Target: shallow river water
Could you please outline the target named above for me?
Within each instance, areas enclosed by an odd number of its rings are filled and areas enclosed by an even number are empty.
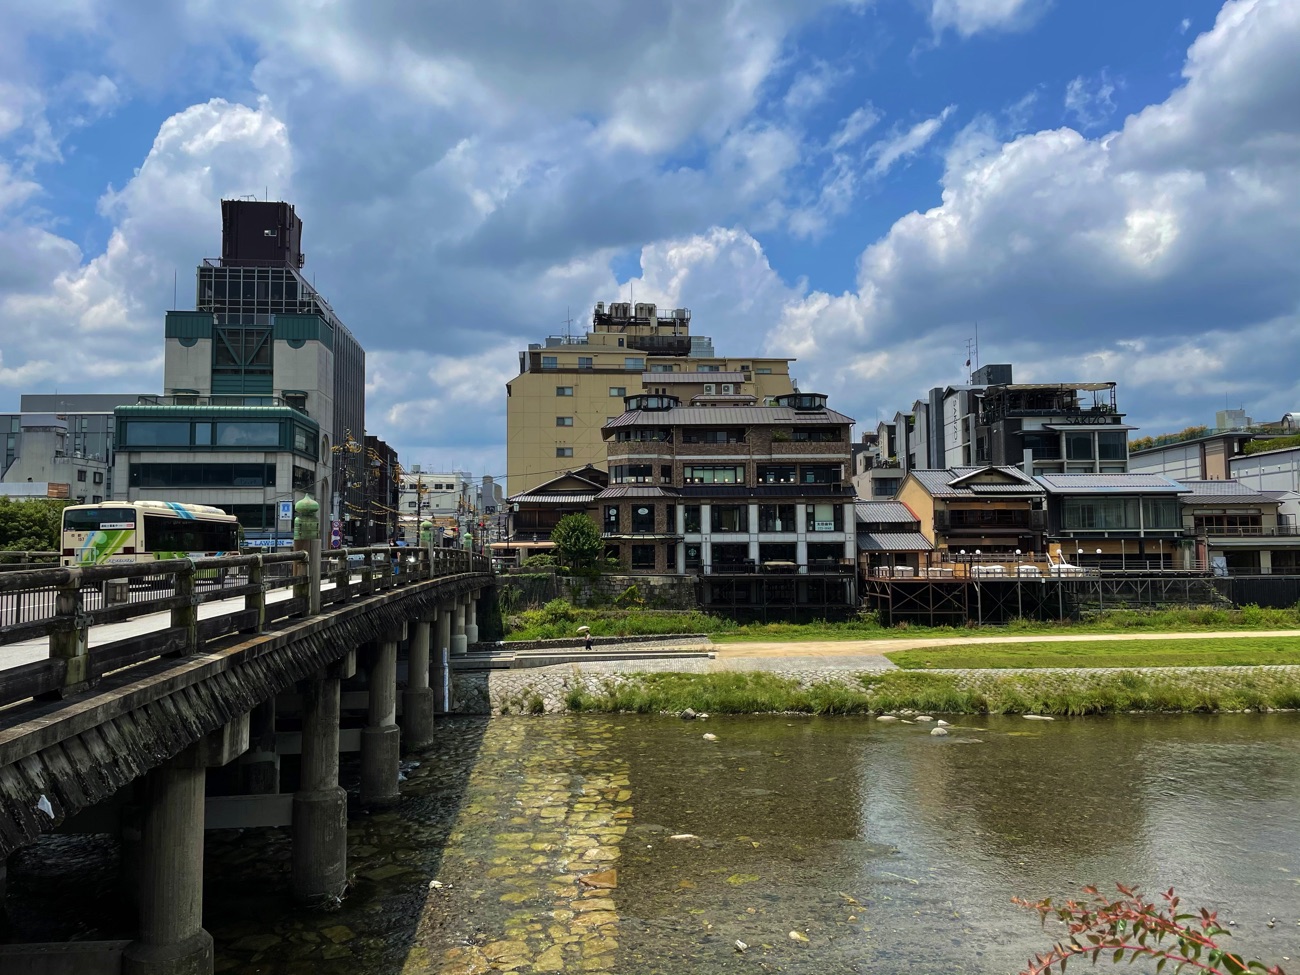
[[[218,971],[331,975],[517,972],[701,973],[1014,972],[1060,932],[1010,902],[1012,896],[1061,898],[1089,882],[1108,889],[1116,880],[1154,890],[1174,885],[1187,905],[1216,907],[1232,925],[1234,948],[1291,969],[1300,966],[1300,714],[1057,719],[960,719],[947,738],[931,737],[927,726],[848,718],[713,718],[705,722],[646,716],[455,718],[441,725],[443,744],[418,757],[397,811],[355,817],[351,840],[352,891],[339,910],[326,914],[287,907],[287,836],[282,830],[210,835],[206,924],[218,942]],[[105,854],[72,846],[62,854],[68,863]]]

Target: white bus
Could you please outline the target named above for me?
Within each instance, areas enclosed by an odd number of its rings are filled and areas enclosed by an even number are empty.
[[[68,566],[131,563],[176,558],[194,558],[238,554],[238,519],[216,507],[149,500],[131,502],[111,502],[68,506],[62,512],[61,565]]]

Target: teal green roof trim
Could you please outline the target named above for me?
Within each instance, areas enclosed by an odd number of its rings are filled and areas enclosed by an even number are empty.
[[[314,315],[279,314],[272,316],[273,340],[298,341],[319,341],[332,351],[334,338],[332,329],[320,316]]]
[[[319,425],[317,421],[292,408],[284,406],[218,406],[196,405],[188,406],[139,404],[117,407],[114,412],[118,418],[203,420],[208,419],[230,420],[235,419],[266,419],[289,418],[302,425],[319,430]]]
[[[215,320],[214,314],[210,312],[192,311],[167,311],[165,318],[165,338],[186,339],[211,339]]]

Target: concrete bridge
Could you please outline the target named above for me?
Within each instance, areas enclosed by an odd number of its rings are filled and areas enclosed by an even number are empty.
[[[339,780],[339,751],[360,750],[361,803],[378,807],[398,800],[400,748],[426,745],[434,735],[436,714],[450,709],[452,659],[477,640],[477,602],[495,584],[486,558],[450,548],[378,548],[324,553],[314,540],[289,553],[81,568],[34,568],[0,572],[0,908],[10,854],[52,832],[112,832],[122,837],[124,862],[136,885],[138,931],[133,941],[0,946],[0,972],[30,975],[61,972],[187,975],[213,971],[212,939],[202,927],[203,829],[243,826],[292,826],[292,888],[304,903],[341,898],[346,884],[347,802]],[[299,755],[296,792],[281,793],[280,757]],[[406,671],[406,689],[398,695],[399,648]],[[345,729],[347,710],[362,712]]]

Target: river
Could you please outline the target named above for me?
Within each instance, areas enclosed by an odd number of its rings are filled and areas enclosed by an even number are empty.
[[[325,914],[287,907],[287,834],[283,831],[210,834],[206,922],[218,943],[218,972],[329,975],[563,971],[679,975],[732,972],[835,973],[1012,973],[1059,932],[1011,903],[1012,896],[1062,898],[1090,882],[1107,890],[1117,880],[1153,891],[1173,885],[1188,906],[1209,906],[1232,924],[1232,947],[1265,960],[1300,969],[1300,714],[1092,717],[1041,722],[1015,718],[957,719],[946,738],[932,737],[929,726],[852,718],[734,717],[695,721],[647,716],[458,717],[442,723],[443,741],[410,766],[401,807],[354,818],[351,839],[352,890],[339,910]],[[87,882],[104,850],[70,838],[64,851],[45,849],[46,871]]]

